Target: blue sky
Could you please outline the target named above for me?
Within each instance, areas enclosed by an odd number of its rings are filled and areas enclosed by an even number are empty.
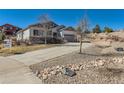
[[[67,26],[72,26],[76,27],[78,25],[79,21],[84,15],[85,11],[87,11],[87,14],[89,22],[91,28],[95,26],[97,24],[99,24],[101,27],[102,29],[104,26],[108,26],[114,29],[124,29],[124,10],[103,10],[99,9],[93,10],[95,9],[89,10],[77,9],[65,9],[67,10],[61,9],[56,10],[54,9],[35,9],[17,9],[0,9],[0,25],[2,25],[6,23],[8,23],[24,28],[31,24],[37,23],[38,21],[38,17],[43,14],[48,14],[50,18],[58,24],[64,25]]]

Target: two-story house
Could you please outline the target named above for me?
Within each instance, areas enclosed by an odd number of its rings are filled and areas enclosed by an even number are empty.
[[[16,34],[20,29],[21,31],[21,28],[10,24],[5,24],[1,26],[0,27],[0,31],[6,35],[16,36]]]

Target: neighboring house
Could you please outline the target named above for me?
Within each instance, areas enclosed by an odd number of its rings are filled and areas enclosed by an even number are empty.
[[[0,43],[4,40],[5,36],[2,32],[1,30],[0,32]]]
[[[0,44],[3,39],[3,35],[0,31]]]
[[[1,31],[6,35],[16,36],[16,34],[20,29],[21,31],[21,28],[14,26],[10,24],[5,24],[1,26],[0,27],[0,31]]]
[[[44,43],[45,38],[46,36],[47,40],[50,40],[54,38],[61,39],[62,39],[62,38],[59,31],[60,31],[60,28],[61,30],[64,26],[57,25],[57,24],[51,21],[50,21],[46,23],[39,23],[32,25],[31,25],[25,29],[23,30],[19,30],[21,31],[17,32],[17,41],[27,42],[36,43]],[[47,26],[48,29],[46,29]]]
[[[2,28],[4,27],[0,26],[0,31],[2,34]]]

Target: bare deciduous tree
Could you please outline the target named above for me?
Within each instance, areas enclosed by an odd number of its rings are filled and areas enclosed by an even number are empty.
[[[78,53],[82,53],[82,45],[83,41],[82,43],[83,38],[87,37],[86,36],[86,32],[88,31],[88,22],[86,14],[83,19],[81,19],[79,24],[80,32],[80,52]]]
[[[48,15],[46,14],[42,14],[44,15],[41,15],[38,19],[41,24],[44,23],[45,23],[43,28],[45,29],[45,38],[44,41],[45,39],[44,43],[47,44],[47,34],[49,29],[49,25],[46,23],[50,22],[50,19]]]

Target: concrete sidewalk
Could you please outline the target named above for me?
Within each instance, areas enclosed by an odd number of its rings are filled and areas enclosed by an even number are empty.
[[[42,81],[38,78],[30,71],[29,67],[24,65],[24,64],[14,60],[8,58],[2,57],[0,57],[0,83],[3,84],[35,84],[42,83]]]
[[[18,61],[23,63],[28,66],[30,66],[30,65],[38,63],[44,61],[51,59],[56,57],[61,56],[65,54],[71,53],[75,51],[79,50],[79,43],[68,43],[66,44],[65,44],[58,46],[50,48],[44,49],[39,50],[26,53],[25,54],[15,55],[7,57],[8,58],[10,58]],[[83,49],[84,48],[91,46],[93,44],[87,43],[83,45]]]

